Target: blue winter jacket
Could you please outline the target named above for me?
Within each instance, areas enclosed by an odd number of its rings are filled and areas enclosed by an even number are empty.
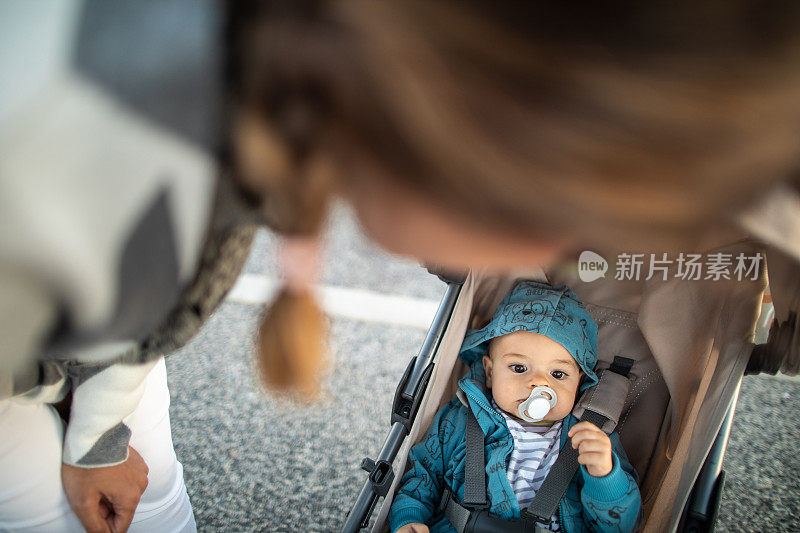
[[[468,409],[473,411],[485,435],[485,448],[487,484],[487,497],[490,503],[490,513],[504,519],[520,518],[520,508],[507,477],[507,466],[513,446],[513,439],[502,416],[492,408],[484,386],[480,381],[464,378],[458,383],[468,402],[469,408],[457,397],[439,411],[422,439],[410,452],[410,468],[403,477],[390,511],[389,520],[391,532],[406,524],[415,522],[428,524],[432,532],[455,532],[450,522],[437,509],[446,484],[455,494],[458,501],[463,501],[466,444],[465,432]],[[583,466],[579,468],[558,508],[561,530],[567,533],[589,531],[603,532],[608,531],[620,532],[633,531],[638,524],[641,502],[635,471],[629,463],[616,433],[611,433],[610,438],[613,449],[613,470],[603,478],[592,477]],[[561,448],[566,444],[568,431],[578,421],[572,414],[563,420],[560,444]]]

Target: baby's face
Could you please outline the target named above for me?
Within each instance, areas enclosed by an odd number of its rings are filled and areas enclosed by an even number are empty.
[[[536,386],[545,385],[553,389],[557,395],[557,405],[549,411],[543,423],[564,419],[572,410],[582,374],[578,365],[563,346],[546,336],[526,331],[520,331],[494,338],[490,345],[490,354],[482,359],[487,379],[487,387],[491,389],[495,401],[499,407],[509,415],[518,418],[518,406],[529,397],[531,390]]]

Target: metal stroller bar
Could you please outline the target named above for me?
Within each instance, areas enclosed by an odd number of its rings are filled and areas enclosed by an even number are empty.
[[[732,426],[736,406],[741,386],[741,380],[732,398],[727,413],[695,483],[694,488],[684,508],[684,515],[677,530],[690,533],[713,533],[724,487],[725,473],[722,467]]]
[[[365,458],[360,466],[370,474],[346,518],[342,531],[344,533],[354,533],[367,526],[378,498],[387,494],[395,475],[392,464],[412,425],[432,371],[438,348],[450,319],[462,286],[462,282],[450,282],[437,310],[433,321],[419,352],[410,362],[396,391],[391,421],[392,426],[376,460]]]

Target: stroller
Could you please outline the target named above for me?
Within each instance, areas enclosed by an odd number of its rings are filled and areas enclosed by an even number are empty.
[[[722,464],[743,374],[759,372],[797,374],[796,311],[800,289],[794,258],[750,238],[708,251],[709,255],[760,257],[768,263],[774,305],[762,303],[767,282],[765,261],[745,279],[692,280],[676,277],[673,270],[646,280],[599,279],[589,282],[580,281],[576,263],[500,277],[473,271],[462,277],[438,276],[449,285],[418,355],[409,364],[397,388],[391,417],[392,427],[376,460],[365,458],[360,466],[370,473],[341,530],[350,533],[370,526],[373,532],[386,531],[389,508],[406,466],[408,452],[421,438],[437,411],[455,396],[458,381],[468,370],[457,354],[467,329],[482,327],[517,280],[528,279],[568,285],[586,305],[598,324],[598,373],[609,367],[617,355],[634,360],[625,388],[612,395],[608,406],[630,462],[638,472],[643,509],[640,531],[713,531],[725,477]],[[754,345],[757,322],[772,325],[767,343]],[[380,497],[384,500],[374,520],[372,516]],[[580,400],[573,413],[579,416]]]

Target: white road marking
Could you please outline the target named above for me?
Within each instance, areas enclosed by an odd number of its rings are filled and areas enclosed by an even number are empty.
[[[440,302],[434,300],[396,295],[378,293],[361,289],[319,285],[316,289],[322,307],[328,315],[375,323],[379,323],[412,327],[427,330],[431,323]],[[237,281],[228,296],[229,301],[251,305],[262,305],[271,301],[280,285],[277,279],[261,275],[243,274]],[[761,373],[761,377],[794,382],[800,382],[800,376],[788,376],[781,374],[774,376]]]
[[[406,326],[427,330],[431,323],[438,307],[439,301],[398,295],[384,294],[361,289],[319,285],[315,289],[325,312],[332,316],[340,317],[369,322]],[[280,285],[277,279],[261,275],[243,274],[237,281],[228,296],[228,301],[252,305],[261,305],[271,301]]]

